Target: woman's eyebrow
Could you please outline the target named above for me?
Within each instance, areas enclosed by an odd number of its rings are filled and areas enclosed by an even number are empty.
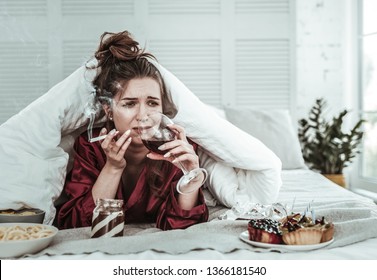
[[[134,97],[125,97],[121,98],[121,100],[137,100],[140,98]],[[160,98],[151,96],[147,96],[147,99],[160,100]]]

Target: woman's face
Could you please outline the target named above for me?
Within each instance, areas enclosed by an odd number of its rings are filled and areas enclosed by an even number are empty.
[[[112,117],[116,128],[119,132],[119,136],[129,129],[131,130],[131,136],[133,139],[133,143],[137,142],[141,142],[140,137],[138,137],[138,131],[137,126],[141,116],[149,112],[154,111],[162,112],[162,104],[160,87],[157,81],[151,78],[139,78],[130,80],[125,90],[120,92],[114,97],[114,101],[111,109],[106,112]]]

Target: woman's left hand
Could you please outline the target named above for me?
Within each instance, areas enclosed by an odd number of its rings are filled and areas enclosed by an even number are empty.
[[[166,160],[171,162],[180,169],[182,165],[178,164],[181,163],[187,172],[194,169],[199,168],[199,159],[192,146],[187,140],[184,128],[176,124],[172,124],[168,126],[176,135],[176,140],[171,141],[166,143],[159,147],[159,150],[167,152],[163,155],[158,154],[152,152],[147,155],[149,159],[158,160]]]

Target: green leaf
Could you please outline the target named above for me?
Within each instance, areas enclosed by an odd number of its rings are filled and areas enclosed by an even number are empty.
[[[334,116],[328,121],[323,116],[323,110],[327,103],[323,98],[318,98],[309,112],[308,119],[304,119],[299,120],[298,135],[302,149],[304,159],[311,168],[318,170],[322,173],[341,173],[345,167],[351,163],[356,154],[360,153],[358,148],[362,140],[363,136],[362,125],[364,120],[359,120],[349,132],[343,132],[343,127],[344,119],[348,113],[348,110],[344,109],[338,115]]]

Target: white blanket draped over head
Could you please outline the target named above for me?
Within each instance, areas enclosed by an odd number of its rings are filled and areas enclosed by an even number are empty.
[[[0,204],[2,209],[18,209],[24,207],[40,208],[46,211],[45,223],[52,223],[55,213],[54,202],[59,196],[63,188],[71,151],[76,136],[88,126],[88,105],[93,101],[93,89],[91,82],[95,74],[95,70],[89,70],[82,66],[27,107],[0,126]],[[206,186],[215,199],[221,204],[230,207],[241,201],[245,200],[267,204],[276,200],[281,184],[281,162],[277,156],[260,141],[239,129],[218,115],[208,106],[202,102],[180,81],[171,73],[156,62],[154,62],[160,71],[178,109],[178,114],[173,120],[185,128],[187,136],[200,145],[199,157],[201,166],[207,169],[209,176]]]

